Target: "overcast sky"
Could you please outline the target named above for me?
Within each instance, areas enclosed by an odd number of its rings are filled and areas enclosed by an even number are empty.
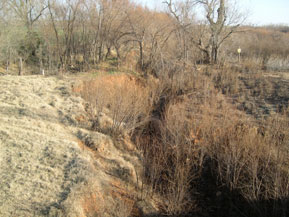
[[[239,0],[243,8],[249,10],[250,14],[248,19],[248,23],[253,24],[259,25],[276,24],[285,24],[289,25],[289,0]],[[161,3],[165,0],[133,0],[135,1],[151,8],[160,8],[163,4]]]

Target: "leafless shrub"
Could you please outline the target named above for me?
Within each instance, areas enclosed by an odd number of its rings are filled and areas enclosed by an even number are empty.
[[[218,179],[221,184],[226,186],[232,191],[238,191],[245,198],[249,201],[267,201],[271,200],[278,201],[286,201],[289,192],[288,187],[289,179],[288,162],[288,127],[289,121],[286,115],[281,116],[279,115],[272,117],[265,121],[260,123],[255,122],[251,117],[248,117],[241,112],[236,111],[234,107],[226,102],[224,97],[216,92],[199,91],[204,100],[197,99],[197,95],[187,95],[186,100],[183,97],[177,104],[172,100],[165,112],[167,112],[160,133],[162,139],[161,144],[165,144],[163,149],[172,154],[166,154],[162,160],[167,159],[171,166],[170,170],[173,172],[185,170],[185,160],[179,157],[179,153],[187,153],[192,162],[190,171],[197,171],[202,169],[203,156],[209,157],[214,162],[211,166]],[[286,202],[280,203],[275,202],[273,215],[277,216],[286,211]],[[226,72],[222,72],[224,77],[221,84],[224,85],[227,80],[230,85],[237,85],[233,81],[239,77],[226,76]],[[261,206],[253,203],[254,209],[261,213],[265,212]],[[179,174],[172,179],[174,184],[178,183],[182,176]],[[188,128],[194,133],[193,138],[188,137]],[[206,87],[212,87],[212,82],[207,81]],[[183,189],[176,185],[168,189]],[[181,204],[180,201],[174,201],[174,205]],[[182,159],[180,162],[168,159]],[[206,80],[205,78],[199,77],[198,79]],[[194,181],[198,177],[191,177]],[[184,182],[180,186],[187,186]],[[197,191],[191,188],[188,191]],[[265,89],[261,85],[259,89]],[[157,166],[162,167],[160,162]],[[164,168],[169,167],[166,163]],[[264,133],[261,131],[265,127]],[[179,210],[174,207],[174,211]]]
[[[82,92],[83,97],[90,103],[90,113],[93,120],[96,120],[100,113],[104,113],[113,119],[110,128],[111,131],[116,133],[124,129],[127,133],[131,133],[137,126],[141,122],[146,121],[151,104],[150,98],[153,97],[150,90],[142,84],[138,84],[139,81],[134,77],[126,75],[118,75],[114,76],[102,76],[90,81],[86,81],[84,84],[84,88]]]
[[[185,70],[162,75],[161,80],[152,82],[151,78],[144,83],[138,83],[135,79],[121,81],[120,77],[99,78],[97,82],[91,81],[86,84],[89,88],[83,93],[91,102],[96,116],[99,111],[104,111],[114,119],[113,129],[118,130],[122,122],[125,129],[131,132],[131,138],[143,154],[144,177],[140,177],[150,186],[152,192],[164,198],[160,206],[164,213],[178,215],[195,211],[198,206],[198,184],[202,177],[202,171],[209,167],[216,179],[216,185],[226,186],[230,191],[236,191],[251,204],[251,206],[261,214],[265,212],[258,201],[269,200],[280,201],[274,203],[272,215],[277,216],[281,213],[286,212],[286,199],[289,195],[288,124],[288,114],[272,116],[263,121],[257,121],[252,117],[245,114],[229,103],[226,96],[243,95],[239,92],[244,90],[244,81],[239,77],[244,75],[238,70],[232,71],[230,67],[222,66],[218,68],[204,68],[198,73]],[[262,74],[248,74],[248,85],[257,89],[250,89],[257,94],[268,95],[266,83],[262,82]],[[204,165],[205,159],[210,159],[209,164]]]
[[[200,139],[204,144],[208,144],[207,148],[209,157],[214,160],[213,169],[217,175],[220,182],[228,187],[232,191],[238,191],[249,201],[282,200],[288,197],[289,190],[288,186],[289,182],[288,159],[288,117],[273,117],[263,123],[259,126],[257,126],[243,116],[239,116],[235,113],[225,109],[226,114],[221,112],[216,120],[216,115],[212,116],[213,112],[203,114],[206,115],[199,123],[201,127]],[[276,203],[273,208],[276,209],[275,216],[280,215],[280,209],[285,209],[286,205]],[[262,207],[258,207],[256,203],[253,207],[262,213]]]

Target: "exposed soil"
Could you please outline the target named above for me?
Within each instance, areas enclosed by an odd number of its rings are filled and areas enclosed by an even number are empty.
[[[0,208],[0,216],[90,216],[100,213],[109,217],[119,203],[110,192],[120,190],[129,192],[130,185],[134,186],[136,182],[136,173],[133,165],[138,165],[138,160],[137,154],[131,155],[117,148],[109,136],[96,132],[89,131],[83,128],[88,119],[85,112],[83,100],[78,96],[72,95],[71,87],[74,83],[66,79],[60,79],[53,77],[29,76],[0,76],[0,83]],[[113,186],[115,182],[120,183],[118,190]],[[90,147],[86,146],[85,141],[90,141]]]

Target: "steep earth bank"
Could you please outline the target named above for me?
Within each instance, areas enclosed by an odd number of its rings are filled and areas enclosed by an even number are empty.
[[[96,132],[90,132],[86,126],[88,119],[85,114],[85,105],[81,98],[71,93],[71,87],[73,82],[68,79],[60,79],[53,77],[29,76],[0,76],[0,83],[0,216],[94,216],[97,212],[99,216],[112,216],[114,212],[123,217],[132,211],[137,212],[133,196],[135,187],[138,183],[136,176],[136,168],[140,167],[140,158],[138,154],[128,141],[122,141],[123,146],[116,145],[109,136]]]

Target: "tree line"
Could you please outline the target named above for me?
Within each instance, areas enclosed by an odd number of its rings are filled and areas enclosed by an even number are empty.
[[[173,65],[185,65],[192,62],[201,61],[208,63],[217,63],[219,50],[225,40],[231,36],[243,22],[245,17],[232,1],[220,0],[194,0],[176,1],[168,0],[164,2],[165,9],[161,11],[153,10],[141,6],[129,0],[5,0],[0,2],[0,47],[1,51],[0,58],[1,63],[8,70],[13,62],[19,65],[19,73],[22,74],[22,65],[33,66],[35,71],[48,70],[66,71],[71,70],[80,70],[84,71],[95,67],[101,62],[113,57],[119,65],[127,61],[129,56],[133,58],[132,65],[142,72],[150,71],[155,73]],[[204,14],[204,19],[197,18],[200,13]]]

